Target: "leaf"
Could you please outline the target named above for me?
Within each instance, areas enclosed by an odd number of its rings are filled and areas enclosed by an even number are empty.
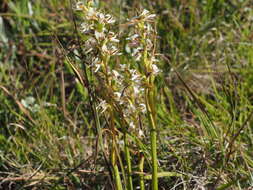
[[[182,174],[175,172],[162,172],[158,173],[158,178],[167,177],[181,177],[182,175]],[[148,180],[152,180],[152,175],[150,174],[145,176],[144,175],[144,179]]]

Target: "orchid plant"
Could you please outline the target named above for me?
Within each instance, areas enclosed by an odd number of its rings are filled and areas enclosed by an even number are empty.
[[[154,27],[156,15],[151,13],[145,9],[137,16],[126,21],[129,30],[127,39],[119,38],[119,34],[115,33],[112,29],[116,26],[116,20],[112,15],[103,13],[96,5],[94,1],[90,0],[85,2],[80,1],[76,3],[75,10],[81,12],[82,23],[80,25],[80,32],[82,33],[84,41],[83,50],[85,54],[85,61],[97,82],[91,85],[99,85],[101,90],[96,91],[96,105],[95,107],[99,123],[104,117],[107,122],[107,127],[106,131],[110,131],[111,137],[109,154],[113,171],[113,176],[117,190],[123,189],[123,185],[122,181],[126,182],[126,188],[131,190],[134,189],[132,179],[131,152],[129,148],[133,142],[132,137],[143,139],[147,136],[148,128],[150,132],[152,163],[152,186],[154,190],[158,190],[156,139],[156,130],[155,93],[154,80],[160,71],[157,66],[156,51],[156,31]],[[122,160],[119,153],[120,149],[120,143],[123,138],[124,149],[126,164],[127,164],[126,175]],[[133,60],[125,63],[113,62],[116,57],[124,56],[125,52]],[[140,188],[144,190],[144,180],[143,175],[140,175]],[[140,162],[140,169],[143,173],[143,159]],[[118,47],[125,42],[125,46],[122,50]],[[102,133],[100,129],[98,132]]]

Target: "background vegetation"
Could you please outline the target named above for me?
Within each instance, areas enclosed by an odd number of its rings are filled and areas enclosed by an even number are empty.
[[[202,0],[175,1],[171,0],[144,1],[136,0],[120,0],[116,1],[102,0],[98,3],[102,9],[121,19],[134,16],[141,9],[145,8],[158,15],[158,48],[162,58],[158,65],[162,71],[156,80],[157,94],[158,159],[160,172],[172,172],[165,177],[159,178],[159,189],[247,189],[253,186],[252,170],[253,166],[253,129],[252,112],[253,92],[252,88],[253,78],[253,24],[253,6],[251,0]],[[74,21],[79,21],[72,9],[74,2],[67,0],[3,0],[0,7],[0,189],[112,189],[113,185],[108,168],[110,168],[97,148],[97,136],[87,94],[77,86],[75,76],[66,65],[66,57],[59,47],[56,37],[60,40],[68,54],[73,53],[77,47],[77,38]],[[147,144],[135,151],[131,152],[133,161],[133,176],[138,175],[138,161],[144,152],[149,152],[149,140]],[[151,171],[148,162],[151,155],[147,154],[144,169],[148,176]],[[145,180],[146,189],[150,188],[150,180]],[[133,183],[138,186],[135,176]],[[122,58],[122,62],[129,61]]]

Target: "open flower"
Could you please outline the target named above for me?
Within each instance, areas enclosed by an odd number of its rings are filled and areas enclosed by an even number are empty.
[[[80,11],[84,10],[85,6],[83,2],[80,1],[76,3],[75,10]]]
[[[107,24],[111,24],[115,23],[115,19],[111,16],[113,15],[107,14],[105,16],[105,23]]]
[[[101,114],[107,110],[109,106],[109,104],[104,100],[102,100],[99,105],[98,105],[96,109],[100,110],[100,112]]]
[[[156,65],[154,64],[152,64],[152,71],[154,75],[157,75],[160,71]]]
[[[141,18],[146,21],[152,21],[156,16],[156,14],[150,14],[150,12],[148,10],[144,9],[143,12],[138,16]]]

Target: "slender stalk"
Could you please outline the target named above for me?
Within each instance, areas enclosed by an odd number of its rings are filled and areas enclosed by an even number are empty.
[[[152,186],[153,190],[158,190],[158,177],[157,172],[158,168],[157,161],[157,151],[156,138],[157,134],[156,136],[156,132],[157,131],[153,130],[151,132],[151,144],[152,160],[152,165],[153,169],[152,174]]]
[[[116,185],[117,190],[123,190],[122,186],[119,172],[118,167],[116,164],[113,168],[114,169],[114,173],[115,177]]]
[[[151,148],[152,164],[152,189],[154,190],[158,190],[158,177],[157,173],[158,169],[157,160],[157,143],[156,145],[157,137],[156,126],[154,118],[154,113],[151,109],[153,101],[153,94],[151,90],[149,89],[147,89],[146,92],[146,102],[148,114],[148,116],[150,127]]]
[[[125,172],[125,168],[122,161],[119,151],[117,147],[115,147],[116,154],[120,165],[122,176],[123,180],[124,184],[123,182],[123,187],[126,187],[127,185],[126,175]],[[118,142],[118,140],[117,138],[115,142]]]
[[[127,139],[127,135],[128,134],[124,133],[124,149],[126,150],[124,150],[126,158],[127,166],[127,174],[128,176],[127,181],[128,179],[127,184],[127,189],[129,190],[133,190],[132,175],[131,159],[128,142]]]
[[[144,163],[144,157],[143,153],[140,153],[140,157],[139,168],[140,172],[143,173]],[[139,180],[140,186],[140,190],[145,190],[144,179],[144,175],[142,174],[140,174],[140,180],[139,178],[140,182]]]
[[[114,177],[116,184],[116,189],[119,190],[123,190],[123,189],[122,185],[119,171],[116,161],[116,156],[115,143],[113,139],[113,146],[112,150],[111,157],[112,164]]]

